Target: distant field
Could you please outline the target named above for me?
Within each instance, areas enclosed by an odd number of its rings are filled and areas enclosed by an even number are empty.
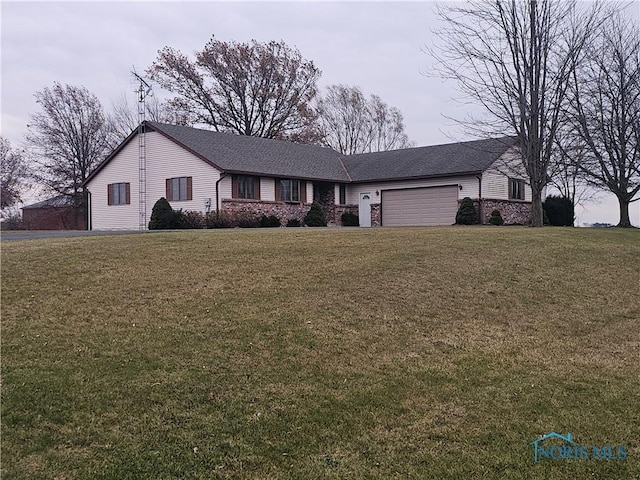
[[[507,479],[640,478],[640,232],[611,229],[451,227],[415,229],[290,229],[176,232],[142,235],[2,242],[2,479],[388,479],[503,478]],[[578,444],[623,446],[628,456],[623,460],[582,459],[533,461],[532,440],[551,431],[570,433]]]

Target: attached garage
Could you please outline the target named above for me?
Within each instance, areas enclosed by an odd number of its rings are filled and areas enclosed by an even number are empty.
[[[458,207],[458,193],[459,189],[458,185],[433,187],[381,191],[381,221],[383,226],[427,226],[450,225],[455,223],[455,218]]]

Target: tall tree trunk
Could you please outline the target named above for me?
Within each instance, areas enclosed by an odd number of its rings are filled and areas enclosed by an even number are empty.
[[[542,189],[538,189],[534,184],[531,185],[532,195],[532,205],[531,222],[531,226],[536,227],[543,227],[543,216],[542,193]]]
[[[620,211],[620,219],[617,227],[621,227],[626,228],[633,227],[630,221],[629,212],[629,206],[630,202],[626,199],[618,196],[619,207]]]

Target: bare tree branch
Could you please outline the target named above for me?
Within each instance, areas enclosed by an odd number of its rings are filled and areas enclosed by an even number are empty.
[[[619,227],[630,227],[629,204],[640,199],[640,100],[640,26],[630,20],[624,20],[620,14],[613,16],[599,28],[596,39],[587,51],[586,61],[572,77],[570,104],[570,116],[577,139],[585,148],[586,154],[579,162],[574,159],[575,165],[591,185],[611,192],[617,197],[620,209]]]
[[[488,115],[483,119],[469,117],[460,121],[470,132],[484,136],[514,136],[518,138],[522,162],[528,176],[532,192],[532,226],[542,226],[542,194],[548,182],[548,170],[554,150],[554,141],[561,119],[562,108],[570,80],[591,31],[599,24],[601,7],[597,5],[590,12],[579,8],[576,0],[471,0],[463,4],[455,3],[442,4],[437,8],[438,14],[445,25],[435,33],[442,39],[442,45],[429,51],[436,60],[435,74],[455,81],[462,94],[480,104]]]
[[[358,87],[350,87],[342,85],[333,85],[328,87],[326,95],[318,100],[317,109],[319,115],[318,120],[319,129],[322,135],[324,144],[344,154],[353,154],[395,149],[408,147],[412,145],[404,131],[403,117],[400,111],[396,108],[388,106],[379,96],[372,95],[368,100]]]
[[[315,119],[315,114],[309,106],[316,94],[316,84],[321,72],[309,61],[303,59],[299,51],[289,47],[283,42],[260,43],[254,40],[250,43],[224,42],[212,38],[201,52],[197,52],[194,60],[168,46],[160,51],[157,59],[148,70],[149,76],[163,87],[177,95],[169,101],[173,107],[193,115],[195,123],[206,125],[217,131],[231,131],[239,134],[273,138],[305,138]]]
[[[55,192],[72,195],[78,198],[78,194],[84,193],[83,182],[97,165],[103,160],[113,147],[110,129],[99,100],[85,88],[54,83],[54,86],[35,93],[36,100],[42,110],[31,116],[26,140],[37,169],[34,175],[36,180]]]
[[[23,190],[27,185],[28,171],[25,159],[22,152],[12,148],[10,142],[5,138],[0,136],[0,171],[1,175],[0,194],[0,208],[4,209],[13,205],[20,201]]]

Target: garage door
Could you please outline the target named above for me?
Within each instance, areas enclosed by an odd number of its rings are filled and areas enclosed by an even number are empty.
[[[455,218],[458,207],[458,186],[448,186],[444,187],[437,187],[382,191],[382,226],[423,226],[450,225],[455,223]]]

